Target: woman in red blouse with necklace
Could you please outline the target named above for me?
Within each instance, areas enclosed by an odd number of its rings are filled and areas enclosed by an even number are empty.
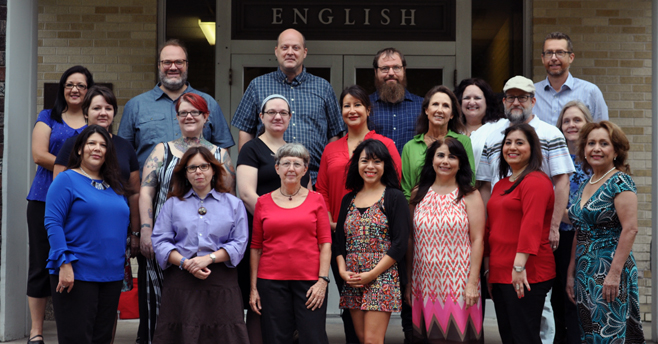
[[[487,204],[488,217],[485,232],[485,273],[489,271],[488,286],[494,302],[500,335],[503,343],[532,343],[541,344],[540,333],[541,316],[545,298],[552,285],[555,274],[555,262],[548,238],[553,210],[554,198],[553,186],[549,178],[541,171],[542,155],[539,140],[533,128],[527,124],[517,124],[506,128],[501,150],[500,171],[500,181],[494,186],[490,200]]]

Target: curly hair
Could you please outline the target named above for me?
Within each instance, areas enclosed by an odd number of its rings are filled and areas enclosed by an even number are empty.
[[[596,129],[603,129],[607,131],[615,152],[617,155],[613,162],[614,166],[621,171],[627,174],[631,175],[631,170],[629,164],[626,163],[630,146],[628,139],[620,127],[612,122],[603,120],[605,121],[595,122],[586,124],[580,131],[578,143],[578,160],[581,162],[583,171],[590,173],[593,172],[592,168],[586,159],[585,152],[589,134]]]
[[[481,90],[484,96],[486,104],[486,111],[481,123],[484,124],[491,122],[495,122],[505,117],[501,107],[502,102],[498,100],[495,94],[488,83],[485,80],[478,78],[463,79],[455,90],[455,94],[461,106],[462,103],[463,93],[468,86],[476,86]],[[467,123],[465,117],[462,112],[461,117],[463,123]]]

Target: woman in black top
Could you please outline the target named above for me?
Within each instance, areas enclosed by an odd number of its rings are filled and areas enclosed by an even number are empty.
[[[242,146],[237,160],[236,179],[240,197],[248,210],[249,238],[249,244],[251,240],[253,215],[257,199],[262,195],[278,189],[281,185],[281,177],[276,173],[275,166],[274,152],[287,143],[283,140],[284,133],[287,129],[292,115],[288,101],[283,95],[273,94],[264,99],[259,116],[262,124],[259,134],[255,139],[249,141]],[[250,292],[250,251],[248,246],[244,257],[238,266],[238,277],[243,296],[244,307],[247,311],[247,325],[251,344],[262,343],[260,321],[260,316],[253,312],[248,305]],[[301,179],[301,184],[305,186],[309,184],[309,177],[308,173]]]

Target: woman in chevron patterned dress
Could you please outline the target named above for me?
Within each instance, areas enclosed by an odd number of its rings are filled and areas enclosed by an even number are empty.
[[[414,338],[430,343],[483,343],[482,324],[482,307],[480,293],[479,273],[483,254],[483,244],[485,209],[479,192],[471,185],[472,173],[464,146],[456,139],[447,137],[443,140],[437,140],[428,148],[418,187],[412,194],[410,204],[415,207],[413,217],[414,228],[413,237],[413,269],[410,287],[405,297],[411,300],[414,330]]]

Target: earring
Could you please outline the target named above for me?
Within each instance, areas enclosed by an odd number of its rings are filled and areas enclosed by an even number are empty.
[[[613,160],[614,161],[618,160],[617,159],[616,155]]]

